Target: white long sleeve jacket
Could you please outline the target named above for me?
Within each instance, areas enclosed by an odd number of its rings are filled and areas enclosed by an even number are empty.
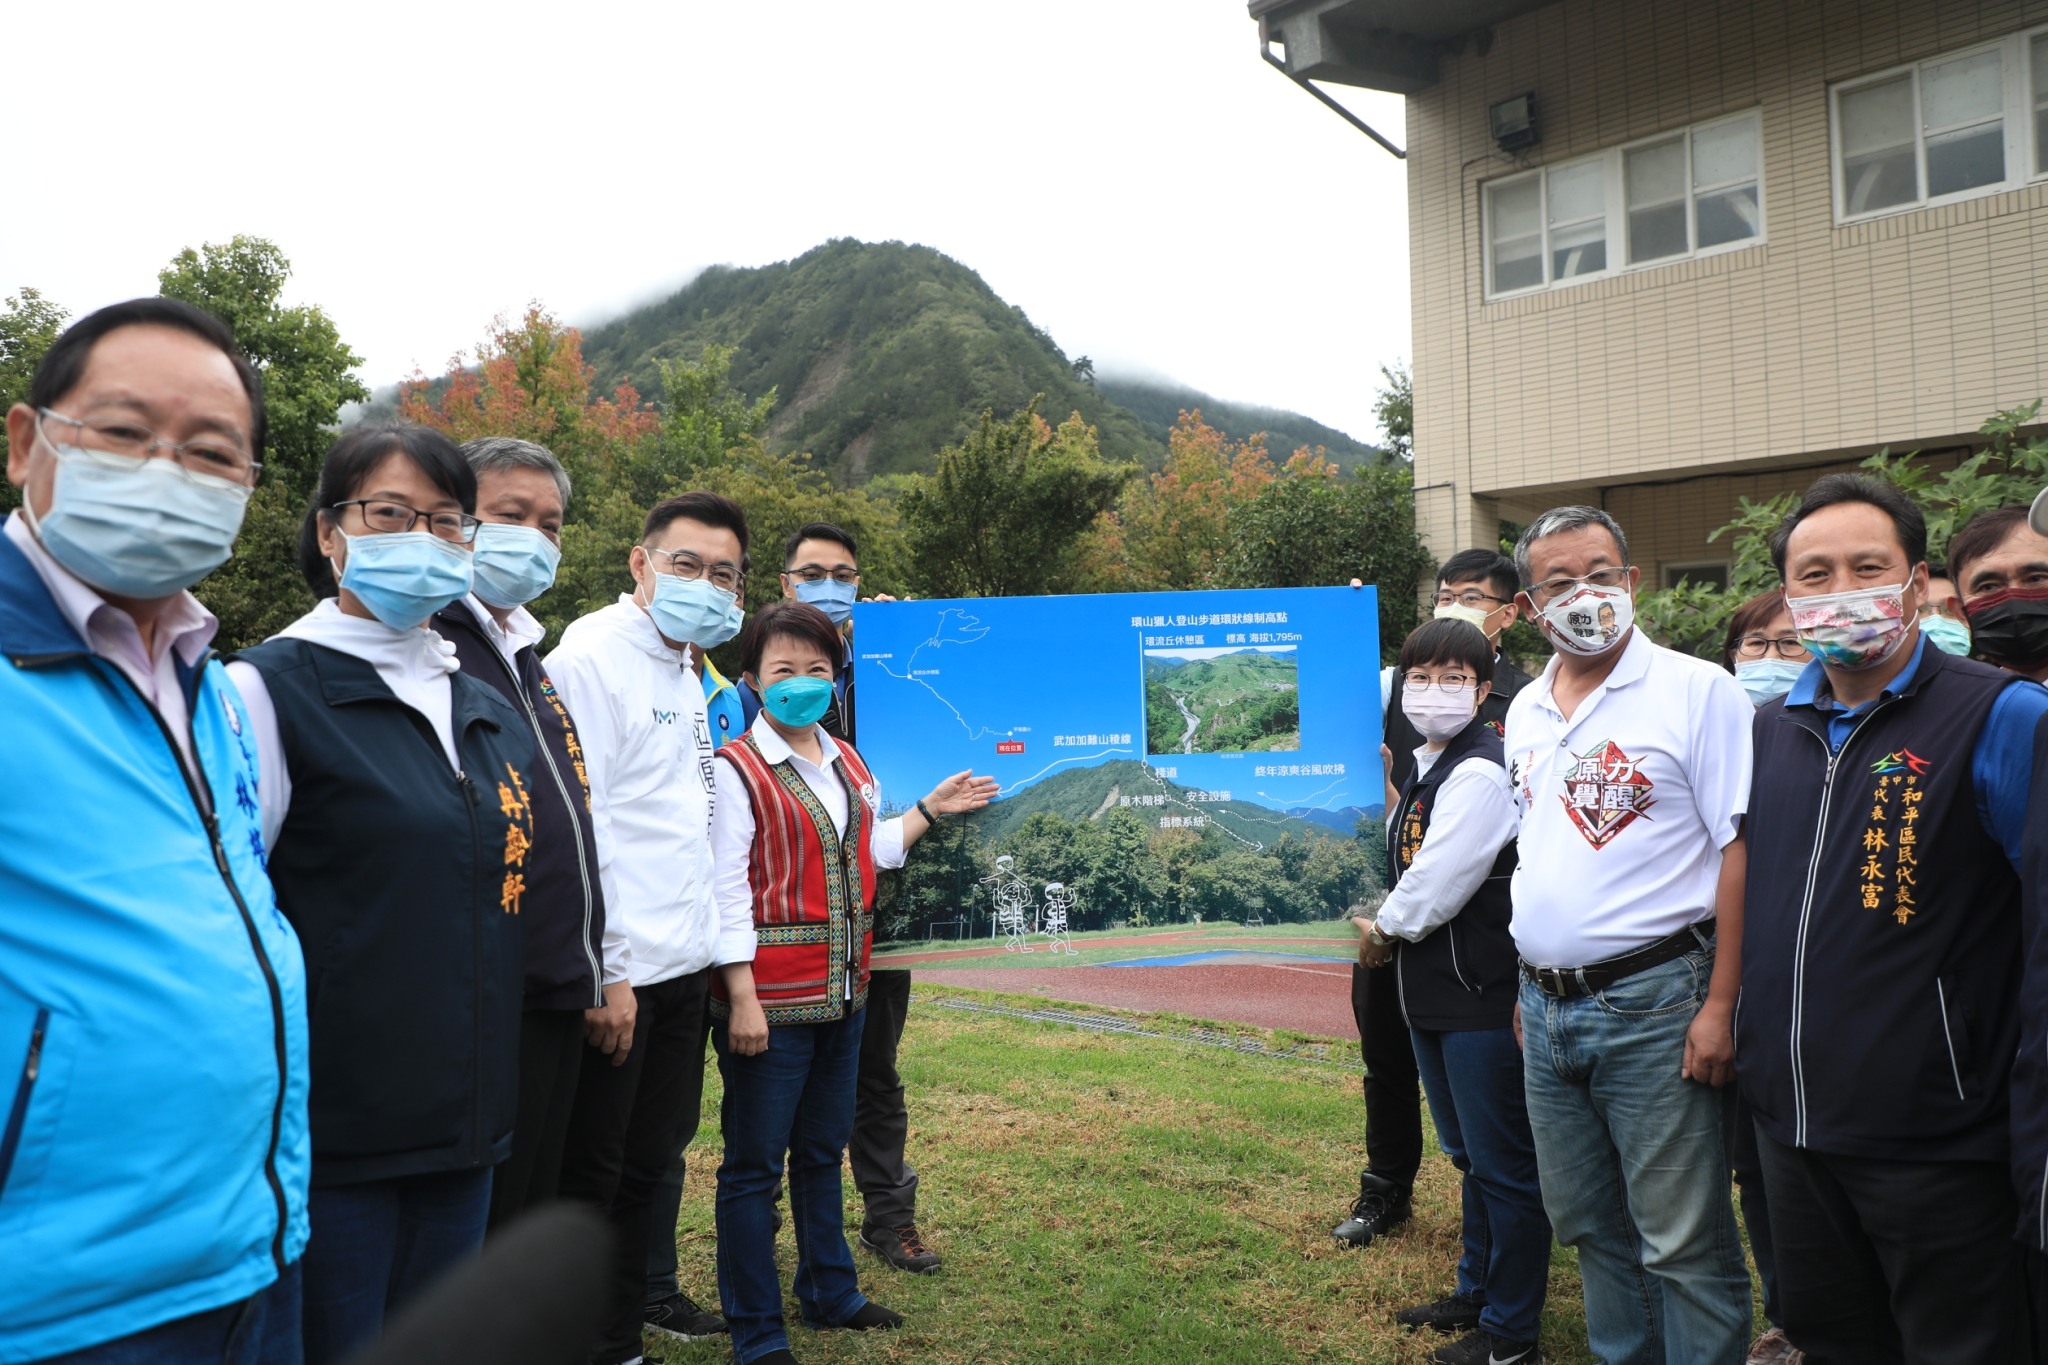
[[[713,753],[702,685],[685,655],[666,644],[647,613],[628,596],[573,623],[544,665],[574,718],[590,784],[593,827],[607,909],[604,948],[605,980],[647,986],[718,964],[710,831],[715,789]]]

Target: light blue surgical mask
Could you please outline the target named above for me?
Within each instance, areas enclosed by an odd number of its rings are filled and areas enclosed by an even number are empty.
[[[842,584],[828,577],[814,582],[799,581],[796,585],[796,599],[819,608],[835,625],[842,625],[850,619],[858,591],[858,585],[851,583]]]
[[[804,676],[784,679],[770,685],[761,692],[763,706],[774,719],[791,728],[802,728],[815,723],[827,712],[834,698],[833,684],[829,679]]]
[[[553,587],[561,551],[545,533],[528,526],[484,522],[478,527],[472,554],[476,595],[489,606],[505,609],[523,606]]]
[[[1759,707],[1787,694],[1806,667],[1805,663],[1773,658],[1737,661],[1735,672],[1736,679],[1744,688],[1755,706]]]
[[[382,623],[399,631],[420,626],[439,610],[468,595],[473,585],[473,562],[468,547],[421,530],[353,536],[338,531],[346,546],[346,557],[338,582]]]
[[[1970,653],[1972,645],[1971,631],[1967,625],[1944,615],[1928,614],[1920,617],[1920,631],[1938,648],[1952,655],[1967,657]]]
[[[735,637],[744,621],[744,612],[738,601],[702,578],[686,580],[672,574],[656,572],[654,592],[648,610],[661,634],[671,641],[694,645],[709,650]]]
[[[21,511],[45,549],[58,563],[92,587],[122,597],[157,600],[186,589],[227,561],[242,523],[250,489],[218,479],[187,475],[171,459],[131,457],[77,447],[50,445],[59,462],[49,511],[39,519],[25,502]]]

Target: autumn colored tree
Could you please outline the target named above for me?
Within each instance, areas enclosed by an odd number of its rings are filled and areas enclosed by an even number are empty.
[[[1228,515],[1231,508],[1256,497],[1272,480],[1275,472],[1261,433],[1239,443],[1204,422],[1199,410],[1183,410],[1169,436],[1165,467],[1147,479],[1133,479],[1114,510],[1100,517],[1082,546],[1081,556],[1086,587],[1104,592],[1212,587],[1229,548]]]

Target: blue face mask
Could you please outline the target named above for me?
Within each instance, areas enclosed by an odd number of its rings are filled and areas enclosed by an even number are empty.
[[[347,552],[338,585],[352,593],[377,620],[394,629],[405,630],[420,626],[439,610],[468,595],[473,585],[472,557],[468,547],[423,531],[352,536],[341,533]]]
[[[1971,650],[1972,641],[1969,627],[1947,616],[1930,614],[1919,617],[1920,631],[1938,648],[1952,655],[1967,657]]]
[[[118,596],[141,599],[167,598],[199,581],[229,558],[245,512],[249,488],[213,480],[197,483],[168,459],[137,459],[74,447],[52,447],[59,461],[50,510],[38,519],[24,502],[22,513],[44,547],[59,564],[93,587]]]
[[[695,645],[702,649],[714,648],[736,636],[745,618],[739,602],[703,579],[685,580],[671,574],[656,572],[654,593],[648,609],[661,635],[674,642]]]
[[[833,683],[828,679],[806,676],[783,679],[761,691],[763,706],[774,719],[791,728],[801,728],[814,724],[827,712],[834,698]]]
[[[850,619],[858,591],[858,584],[842,584],[828,578],[810,582],[799,581],[796,585],[796,599],[819,608],[835,625],[842,625]]]
[[[1736,679],[1744,688],[1755,706],[1760,707],[1775,699],[1787,695],[1807,664],[1775,658],[1737,661],[1735,672]]]
[[[478,527],[472,554],[476,595],[488,605],[502,609],[522,606],[549,590],[553,586],[561,551],[544,533],[532,527],[485,522]]]

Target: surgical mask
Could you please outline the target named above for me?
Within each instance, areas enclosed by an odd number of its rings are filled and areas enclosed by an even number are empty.
[[[1583,583],[1543,608],[1538,615],[1547,628],[1546,633],[1559,648],[1583,656],[1599,655],[1610,648],[1626,634],[1633,622],[1633,600],[1625,588],[1604,589]]]
[[[438,611],[468,595],[473,585],[472,557],[466,546],[423,531],[354,535],[338,532],[346,545],[346,555],[338,580],[377,620],[397,631],[419,627]]]
[[[2048,589],[2022,588],[2003,590],[1966,604],[1965,608],[1970,620],[1971,634],[1977,654],[1990,662],[2029,671],[2048,661]]]
[[[1838,668],[1855,670],[1877,666],[1892,658],[1907,637],[1908,619],[1903,606],[1904,583],[1887,586],[1855,589],[1839,593],[1785,598],[1794,629],[1809,653]]]
[[[850,619],[858,591],[858,584],[842,584],[828,577],[814,582],[799,581],[796,586],[796,598],[818,608],[837,626]]]
[[[149,599],[165,598],[193,585],[229,559],[245,513],[249,488],[212,479],[198,483],[168,459],[139,459],[76,447],[51,445],[59,462],[50,510],[39,519],[25,501],[22,510],[30,528],[57,563],[94,588],[122,597]]]
[[[1431,743],[1442,743],[1462,731],[1473,719],[1477,706],[1477,688],[1469,687],[1448,691],[1434,685],[1417,689],[1404,683],[1402,693],[1402,711],[1418,732]]]
[[[1920,618],[1921,631],[1935,646],[1948,654],[1967,657],[1972,651],[1972,637],[1970,627],[1964,623],[1944,615],[1928,614]]]
[[[792,728],[801,728],[815,723],[827,712],[834,697],[833,683],[828,679],[805,676],[784,679],[770,685],[760,693],[764,707],[775,720]]]
[[[685,580],[672,574],[655,573],[652,600],[647,608],[661,634],[670,640],[709,650],[735,637],[745,619],[738,601],[702,578]]]
[[[1470,607],[1460,603],[1440,604],[1434,608],[1434,620],[1453,619],[1467,622],[1484,632],[1491,612],[1478,608]]]
[[[1735,666],[1735,677],[1745,690],[1755,706],[1760,707],[1775,699],[1787,695],[1806,665],[1802,663],[1775,658],[1738,661]]]
[[[521,607],[553,587],[561,552],[546,534],[532,527],[487,522],[479,525],[473,547],[475,594],[488,605],[502,609]]]

